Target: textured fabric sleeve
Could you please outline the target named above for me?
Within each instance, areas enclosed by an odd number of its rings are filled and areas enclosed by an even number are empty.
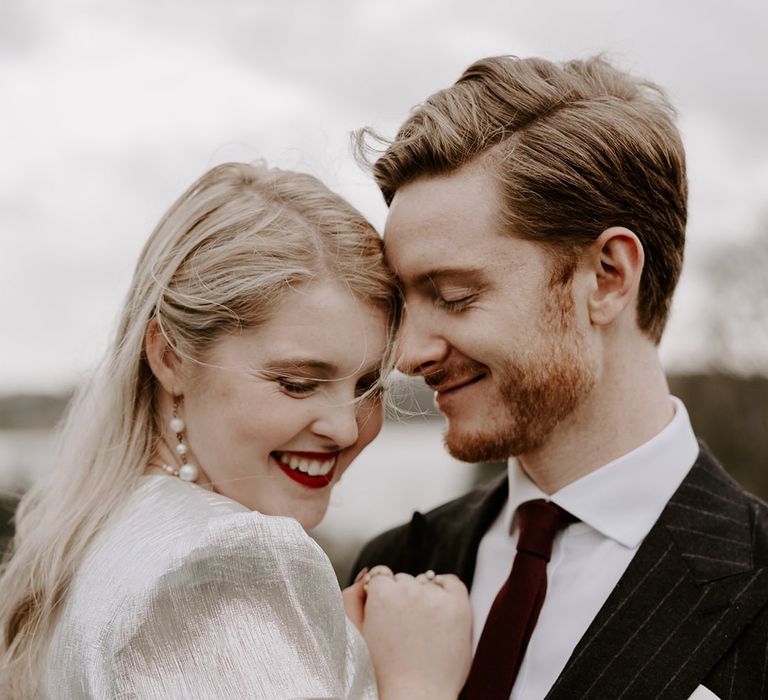
[[[377,695],[371,664],[363,640],[345,616],[337,581],[325,555],[296,521],[250,513],[215,519],[200,542],[180,555],[176,564],[156,581],[130,631],[116,644],[109,675],[112,698],[261,698],[275,700],[294,698],[336,698],[375,699]]]

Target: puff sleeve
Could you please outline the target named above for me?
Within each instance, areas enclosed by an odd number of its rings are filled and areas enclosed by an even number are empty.
[[[171,567],[153,582],[140,613],[115,641],[114,652],[105,674],[110,698],[259,698],[278,700],[298,698],[375,700],[377,694],[373,671],[364,642],[345,615],[338,583],[326,556],[295,520],[244,513],[211,520],[203,537],[183,551]]]

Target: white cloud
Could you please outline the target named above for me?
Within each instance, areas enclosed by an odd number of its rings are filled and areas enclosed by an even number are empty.
[[[44,0],[35,4],[10,1],[0,8],[0,115],[0,208],[3,342],[0,391],[67,383],[95,360],[104,345],[140,247],[160,214],[193,179],[215,162],[265,157],[274,164],[313,172],[347,196],[380,227],[386,213],[377,190],[348,154],[348,131],[368,123],[391,135],[412,105],[455,80],[468,63],[485,54],[510,53],[566,58],[608,50],[621,64],[666,85],[680,109],[690,162],[691,202],[689,263],[664,350],[670,362],[689,356],[696,336],[690,325],[700,292],[695,264],[720,240],[748,232],[766,209],[768,150],[762,127],[768,120],[768,98],[760,74],[768,57],[762,36],[768,9],[758,3],[666,2],[570,2],[421,0],[409,3],[293,0],[286,3],[189,0],[144,0],[118,5],[85,0]]]

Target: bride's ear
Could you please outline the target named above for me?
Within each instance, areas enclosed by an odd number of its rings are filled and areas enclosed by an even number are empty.
[[[175,351],[169,344],[167,338],[161,329],[157,319],[153,319],[149,324],[145,336],[145,350],[148,363],[153,374],[158,382],[166,392],[172,396],[177,396],[183,394],[183,364]]]

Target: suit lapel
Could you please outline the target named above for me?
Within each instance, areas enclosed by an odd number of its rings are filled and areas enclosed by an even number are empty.
[[[575,698],[687,698],[768,598],[768,569],[753,568],[753,526],[748,498],[703,449],[699,458],[644,541],[620,581],[584,635],[546,699],[563,700]]]

